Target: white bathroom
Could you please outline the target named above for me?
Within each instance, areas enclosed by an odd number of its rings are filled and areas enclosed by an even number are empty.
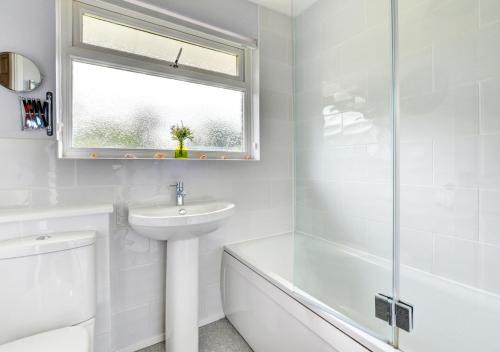
[[[500,0],[1,0],[0,5],[0,281],[0,352],[500,352],[500,301]]]

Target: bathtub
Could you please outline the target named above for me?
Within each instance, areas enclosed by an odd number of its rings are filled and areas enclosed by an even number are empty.
[[[387,343],[391,336],[391,327],[381,320],[374,318],[374,295],[381,291],[390,292],[391,274],[391,263],[387,260],[309,236],[295,236],[295,245],[301,250],[294,252],[294,237],[291,233],[225,246],[222,260],[221,281],[221,293],[224,312],[229,320],[247,341],[255,352],[350,352],[367,351],[380,352],[399,351]],[[405,352],[482,351],[498,351],[497,334],[500,311],[500,297],[496,295],[451,281],[422,271],[402,266],[401,271],[401,289],[403,297],[415,307],[414,331],[410,333],[400,331],[400,349]],[[307,282],[308,292],[304,292],[291,283]],[[352,304],[348,304],[348,299],[356,301],[356,311],[352,311]]]

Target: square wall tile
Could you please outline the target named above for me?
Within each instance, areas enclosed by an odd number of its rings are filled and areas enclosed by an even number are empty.
[[[341,196],[341,202],[337,210],[338,214],[349,217],[357,217],[377,222],[388,223],[392,222],[392,211],[393,207],[392,196],[392,185],[388,183],[381,184],[373,183],[351,182],[342,183],[340,192]]]
[[[328,240],[346,245],[357,249],[366,250],[367,246],[366,240],[367,234],[367,222],[362,218],[358,217],[333,214],[327,214],[323,214],[324,220],[324,233],[323,237]],[[370,236],[374,236],[373,227],[371,227]],[[383,232],[377,232],[378,236],[383,235]]]
[[[486,25],[495,22],[500,21],[500,3],[496,0],[479,0],[480,22],[481,25]]]
[[[271,150],[280,148],[283,149],[292,150],[293,145],[294,127],[293,122],[288,120],[269,118],[262,118],[260,122],[261,124],[261,150]]]
[[[165,305],[164,299],[150,303],[150,307],[149,320],[150,329],[152,336],[162,336],[165,332],[165,308],[164,303]]]
[[[427,127],[427,133],[435,139],[450,138],[466,136],[474,136],[478,134],[479,128],[479,85],[476,83],[471,83],[442,91],[438,91],[426,96],[420,101],[421,105],[418,109],[427,112],[424,116]],[[418,98],[414,101],[418,104]]]
[[[2,159],[2,169],[9,171],[0,173],[0,183],[2,188],[44,187],[73,186],[75,182],[74,169],[74,160],[58,160],[56,154],[56,142],[49,140],[23,139],[0,139],[0,149],[4,155],[9,156]]]
[[[260,7],[260,25],[263,30],[276,32],[281,35],[291,37],[292,35],[292,19],[288,16],[278,12],[268,9],[264,7]]]
[[[393,232],[392,223],[387,222],[383,222],[367,221],[366,223],[365,246],[364,250],[371,254],[379,256],[392,261],[393,237]]]
[[[103,203],[113,204],[114,200],[114,188],[109,186],[104,186],[102,187],[82,187],[60,188],[36,188],[32,190],[32,201],[31,205],[35,207],[48,206],[81,205]]]
[[[405,228],[401,228],[401,264],[429,272],[432,272],[434,253],[434,236],[431,232],[421,231]]]
[[[165,284],[165,267],[157,263],[134,267],[123,270],[113,270],[111,273],[111,282],[112,312],[117,313],[126,311],[141,305],[146,305],[163,297]]]
[[[325,105],[323,102],[323,97],[321,89],[316,89],[308,91],[297,91],[297,88],[295,87],[296,91],[294,97],[294,117],[296,121],[300,121],[315,120],[323,119],[323,110]]]
[[[260,75],[260,80],[261,88],[272,91],[280,93],[289,93],[292,88],[292,70],[291,66],[283,63],[272,60],[266,59],[261,60]]]
[[[282,63],[291,65],[292,61],[292,38],[288,33],[284,34],[272,31],[268,31],[264,29],[261,33],[260,44],[260,53],[261,57],[266,59],[278,61]]]
[[[115,271],[129,269],[149,265],[157,265],[164,268],[165,256],[165,249],[166,245],[161,241],[151,240],[138,234],[129,227],[120,227],[115,230],[110,237],[111,259],[111,268]]]
[[[76,165],[76,178],[78,186],[92,186],[115,185],[120,185],[126,183],[127,172],[122,161],[118,160],[77,160]]]
[[[9,208],[26,207],[30,206],[31,202],[31,191],[27,189],[17,189],[1,190],[0,188],[0,208]]]
[[[251,230],[253,235],[259,237],[288,233],[292,231],[292,205],[260,210],[251,212]]]
[[[481,106],[481,133],[487,134],[492,133],[499,133],[500,131],[500,77],[480,82]]]
[[[481,260],[480,246],[477,242],[462,240],[457,238],[442,236],[436,236],[435,243],[435,247],[434,272],[439,275],[451,280],[478,287],[480,279],[479,272]]]
[[[328,153],[320,149],[313,149],[299,150],[295,151],[295,176],[297,180],[315,180],[322,179],[324,174],[329,175],[335,175],[335,170],[333,170],[333,166],[326,164],[323,158],[324,153]]]
[[[343,147],[331,148],[325,151],[326,155],[324,160],[319,160],[317,161],[324,164],[324,178],[328,180],[347,181],[360,181],[366,178],[367,167],[366,163],[367,159],[367,155],[366,146],[349,146],[347,147]],[[311,153],[315,153],[313,149]]]
[[[274,119],[277,119],[285,121],[292,121],[292,105],[293,107],[292,91],[284,93],[276,92],[268,90],[262,89],[260,93],[260,113],[262,119],[266,119],[270,117]]]
[[[445,188],[437,187],[402,186],[401,191],[401,226],[413,229],[449,235],[464,238],[478,240],[478,193],[476,190]]]
[[[390,29],[388,26],[378,26],[367,30],[352,38],[346,41],[339,46],[341,61],[341,69],[343,73],[365,72],[368,70],[379,67],[385,67],[389,68],[391,63],[391,52]],[[388,11],[387,15],[391,14]],[[386,20],[390,17],[388,16]]]
[[[217,320],[225,316],[222,307],[222,302],[220,294],[220,284],[213,284],[204,287],[200,287],[201,292],[200,296],[199,309],[199,316],[203,317],[209,321]]]
[[[366,29],[365,5],[364,0],[351,0],[342,4],[338,11],[331,13],[331,18],[321,23],[321,31],[322,47],[331,47],[339,44],[352,38]],[[325,13],[326,17],[329,14]]]
[[[387,31],[388,29],[388,25],[390,21],[390,8],[391,4],[390,1],[384,0],[366,0],[366,9],[367,23],[368,27],[383,24],[387,24]]]
[[[496,77],[500,74],[500,69],[498,62],[500,55],[500,41],[497,39],[500,38],[500,21],[495,21],[485,26],[481,27],[479,32],[476,33],[478,50],[478,56],[475,68],[478,79],[487,80]]]
[[[118,350],[126,348],[130,346],[136,345],[152,337],[150,324],[146,323],[150,320],[150,309],[149,305],[146,305],[118,313],[111,316],[114,323],[112,335],[112,345],[114,350]]]
[[[479,142],[477,137],[456,137],[458,138],[443,139],[436,141],[434,147],[434,180],[436,184],[446,186],[455,186],[472,187],[477,186],[479,181],[478,176],[478,171],[480,163],[479,154]]]
[[[269,209],[271,202],[271,181],[244,181],[242,182],[236,182],[226,185],[232,189],[231,199],[235,204],[238,209],[243,211]]]
[[[286,179],[284,180],[279,180],[271,181],[271,207],[275,207],[290,206],[293,202],[293,184],[292,180]]]
[[[500,245],[500,190],[481,190],[479,197],[480,201],[479,210],[479,237],[480,241],[492,244]]]
[[[366,160],[366,173],[365,181],[371,182],[392,183],[393,175],[393,164],[392,160],[393,154],[389,142],[385,143],[382,142],[378,144],[370,144],[366,146],[367,157]]]
[[[404,184],[408,184],[431,185],[433,182],[433,147],[432,143],[400,143],[401,152],[400,161],[401,183]]]
[[[422,51],[414,53],[410,55],[402,57],[400,65],[401,66],[400,83],[400,94],[402,98],[422,95],[431,92],[433,88],[433,54],[431,48],[427,48]]]
[[[500,188],[500,164],[499,160],[500,140],[500,134],[496,134],[494,135],[484,135],[480,137],[480,145],[479,149],[480,161],[480,185],[487,188]]]
[[[199,261],[199,269],[200,287],[204,287],[208,286],[212,284],[218,284],[220,277],[222,254],[222,248],[214,250],[200,252]]]
[[[500,268],[500,246],[481,245],[482,258],[481,259],[482,263],[480,270],[477,274],[480,279],[479,286],[489,292],[499,295],[500,293],[500,275],[498,275],[498,268]]]
[[[2,241],[11,239],[22,236],[21,235],[21,224],[16,222],[12,222],[14,223],[0,223],[0,241]]]

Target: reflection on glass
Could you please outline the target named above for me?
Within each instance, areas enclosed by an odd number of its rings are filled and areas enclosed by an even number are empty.
[[[233,54],[222,52],[174,39],[107,21],[86,15],[84,15],[82,20],[83,24],[82,37],[83,43],[148,57],[170,62],[174,62],[181,48],[182,48],[182,54],[179,61],[179,65],[184,65],[230,75],[237,77],[238,73],[237,56]]]
[[[368,132],[369,130],[373,128],[373,122],[368,119],[366,119],[363,113],[354,111],[348,111],[342,112],[336,109],[334,105],[324,107],[323,111],[324,123],[324,137],[327,139],[339,134],[350,135],[360,134]]]
[[[244,92],[238,91],[143,74],[84,63],[73,62],[73,147],[82,148],[166,149],[171,150],[176,148],[170,136],[170,126],[182,122],[193,130],[195,137],[194,141],[188,145],[192,150],[226,151],[243,152],[243,112]]]

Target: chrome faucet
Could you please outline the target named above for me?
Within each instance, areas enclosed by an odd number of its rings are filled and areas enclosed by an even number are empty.
[[[186,193],[184,193],[184,186],[182,181],[179,181],[175,184],[170,185],[170,187],[176,187],[176,205],[179,206],[183,206],[184,204],[184,198],[186,195]]]

